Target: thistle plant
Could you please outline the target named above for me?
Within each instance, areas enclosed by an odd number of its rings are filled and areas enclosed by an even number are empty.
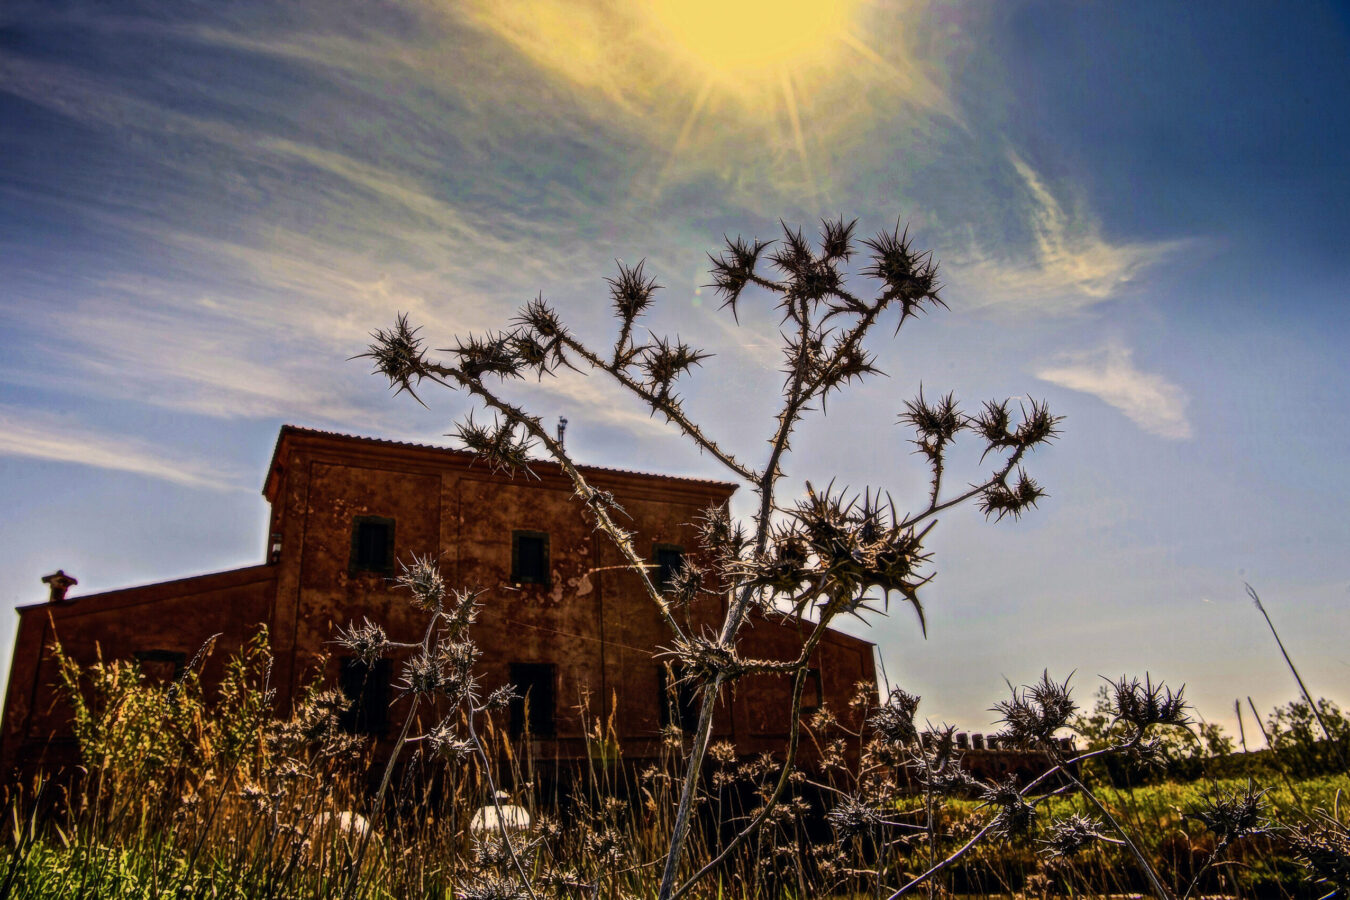
[[[778,242],[730,238],[721,254],[711,256],[711,285],[735,320],[743,304],[766,301],[780,315],[784,371],[780,406],[770,422],[767,457],[757,467],[739,458],[687,409],[678,386],[708,359],[707,353],[673,336],[640,337],[639,321],[652,308],[660,287],[642,264],[620,266],[606,284],[617,327],[613,347],[602,349],[583,342],[540,294],[499,331],[459,337],[436,359],[408,317],[400,314],[390,329],[377,331],[366,355],[397,392],[418,393],[427,382],[468,392],[492,418],[489,424],[470,415],[454,432],[464,446],[507,472],[527,468],[537,452],[556,462],[573,483],[577,497],[620,553],[670,632],[668,652],[698,689],[699,708],[659,890],[663,900],[683,894],[694,880],[681,881],[681,866],[719,694],[748,673],[775,673],[794,680],[783,775],[751,822],[694,879],[699,878],[768,820],[792,771],[799,741],[801,696],[812,652],[836,616],[883,612],[893,596],[912,606],[926,631],[919,591],[934,577],[924,543],[940,512],[971,501],[990,519],[1018,518],[1044,498],[1044,490],[1022,468],[1030,453],[1058,436],[1059,419],[1041,402],[989,401],[971,415],[962,412],[951,393],[933,402],[921,393],[897,412],[930,472],[928,492],[907,511],[879,491],[808,486],[805,497],[784,504],[779,491],[793,437],[811,413],[827,412],[829,398],[878,374],[873,332],[889,326],[893,339],[911,318],[944,308],[936,261],[899,228],[859,241],[855,221],[825,220],[815,241],[786,224]],[[703,529],[711,570],[688,576],[674,598],[655,585],[629,531],[617,520],[613,498],[591,486],[559,441],[546,432],[540,418],[508,399],[506,388],[514,380],[552,378],[564,369],[611,378],[654,416],[667,422],[754,492],[758,506],[747,522],[732,521],[725,511],[710,511]],[[814,624],[794,659],[748,660],[738,650],[738,636],[751,611],[798,617]],[[676,605],[708,584],[725,598],[726,614],[715,632],[690,634],[676,617]],[[954,490],[947,483],[948,448],[964,433],[979,443],[988,470]]]
[[[473,754],[481,764],[490,799],[501,821],[501,799],[492,775],[493,767],[476,726],[479,715],[507,706],[515,694],[509,686],[498,688],[484,698],[473,670],[481,654],[469,631],[477,613],[478,593],[471,590],[449,590],[435,558],[414,556],[412,562],[403,564],[395,583],[408,591],[411,605],[427,614],[428,622],[420,643],[390,641],[381,627],[366,620],[339,630],[335,642],[369,664],[392,652],[405,652],[398,688],[411,702],[375,795],[372,818],[379,818],[401,751],[410,744],[425,742],[432,752],[451,761]],[[522,896],[534,897],[529,878],[510,836],[502,829],[501,840],[515,873],[478,882],[470,891],[490,891],[509,885]],[[424,734],[411,733],[421,705],[448,710]],[[369,830],[362,838],[345,893],[355,895],[362,862],[371,838]]]

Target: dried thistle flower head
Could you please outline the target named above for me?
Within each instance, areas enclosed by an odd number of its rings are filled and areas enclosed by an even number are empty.
[[[517,437],[518,424],[508,418],[495,418],[491,426],[483,426],[476,423],[472,414],[457,426],[454,435],[466,449],[484,458],[496,469],[512,473],[519,469],[528,470],[529,457],[534,444],[528,434]]]
[[[378,329],[370,335],[373,339],[366,352],[353,358],[369,358],[373,360],[375,373],[385,376],[392,387],[397,386],[397,393],[408,392],[416,398],[414,387],[426,374],[426,358],[422,339],[417,336],[420,329],[410,326],[407,314],[399,313],[391,330]]]
[[[474,747],[472,743],[459,737],[453,725],[447,719],[440,722],[426,735],[426,739],[432,752],[447,761],[452,763],[467,759],[472,756]]]
[[[683,680],[702,685],[720,675],[726,681],[733,680],[745,674],[747,670],[745,663],[739,659],[734,649],[714,637],[706,635],[694,635],[687,638],[675,640],[674,647],[660,655],[672,658],[678,662]]]
[[[1153,725],[1188,726],[1191,722],[1187,712],[1188,706],[1183,697],[1184,686],[1174,692],[1161,683],[1154,685],[1147,674],[1143,683],[1136,678],[1128,679],[1124,676],[1110,685],[1111,695],[1111,711],[1116,722],[1124,722],[1136,728],[1136,738]]]
[[[915,443],[924,454],[932,458],[939,454],[947,443],[951,442],[957,433],[968,425],[968,420],[960,413],[953,394],[949,393],[934,403],[927,402],[921,389],[916,399],[906,402],[906,411],[899,416],[901,423],[909,425],[919,434]]]
[[[758,241],[748,242],[738,236],[733,239],[726,239],[726,250],[718,257],[709,256],[712,266],[712,285],[723,298],[723,308],[730,307],[734,316],[736,313],[736,304],[745,287],[755,279],[755,270],[762,252],[769,246],[769,242]]]
[[[856,219],[846,222],[840,217],[833,220],[822,220],[821,229],[820,247],[823,258],[830,261],[846,261],[853,255],[853,233],[857,223]]]
[[[446,595],[446,583],[437,563],[430,555],[419,556],[415,554],[411,563],[401,563],[401,571],[395,580],[398,586],[410,590],[415,606],[428,611],[439,610]]]
[[[362,624],[351,623],[345,629],[339,628],[335,642],[347,649],[369,666],[382,656],[389,644],[385,631],[380,627],[366,618]]]
[[[1284,835],[1300,861],[1320,885],[1330,885],[1344,895],[1350,895],[1350,829],[1336,817],[1319,810],[1312,817],[1285,830]]]
[[[1244,790],[1226,790],[1218,788],[1204,797],[1200,806],[1188,813],[1188,817],[1200,821],[1211,834],[1215,835],[1221,845],[1227,845],[1243,837],[1264,833],[1269,829],[1263,816],[1264,796],[1270,789],[1260,790],[1249,780]]]
[[[670,578],[667,590],[673,602],[680,606],[687,606],[695,601],[698,597],[706,592],[704,585],[705,579],[703,570],[686,557],[682,560],[680,565]]]
[[[901,306],[901,322],[923,310],[925,305],[946,306],[937,294],[940,288],[937,278],[938,267],[930,252],[916,253],[906,230],[902,234],[898,224],[894,232],[880,232],[873,238],[864,242],[871,252],[871,264],[863,273],[881,281],[885,284],[883,297],[889,301],[898,301]]]
[[[439,691],[445,685],[445,674],[441,668],[440,661],[434,653],[419,652],[411,657],[404,663],[401,674],[402,678],[401,689],[409,694],[430,695]]]
[[[981,512],[987,517],[993,517],[997,522],[1007,516],[1017,519],[1029,508],[1035,507],[1039,501],[1046,496],[1046,492],[1019,466],[1017,481],[1012,487],[1004,483],[995,483],[982,492],[978,501]]]
[[[826,815],[826,819],[833,829],[838,842],[842,842],[861,834],[867,834],[876,830],[884,821],[880,814],[860,799],[846,793],[837,805]]]
[[[645,259],[634,266],[630,267],[621,262],[617,262],[619,270],[616,277],[606,279],[610,287],[610,295],[616,312],[624,321],[629,323],[644,312],[651,304],[655,291],[660,289],[654,278],[644,274]]]
[[[732,521],[729,510],[725,504],[709,506],[693,523],[696,528],[699,542],[709,556],[725,567],[740,559],[749,541],[741,523]]]
[[[912,753],[908,765],[914,771],[917,782],[927,791],[940,795],[957,795],[966,793],[977,784],[961,764],[961,754],[955,746],[955,726],[946,726],[939,729],[926,731],[921,735],[920,748]]]
[[[1013,427],[1009,401],[985,401],[980,412],[967,418],[967,427],[975,431],[987,444],[983,455],[1002,449],[1027,450],[1058,437],[1061,418],[1050,413],[1045,403],[1032,400],[1029,409],[1024,405],[1021,409],[1022,420],[1017,426]]]
[[[982,791],[982,806],[995,806],[997,810],[994,821],[994,832],[1006,838],[1015,838],[1028,834],[1034,828],[1037,814],[1035,807],[1028,803],[1018,788],[1015,777],[1011,777],[1006,780],[985,786]]]
[[[484,709],[491,710],[506,709],[513,701],[521,698],[514,685],[506,684],[495,689],[488,697],[484,703]]]
[[[887,702],[876,710],[868,720],[868,724],[887,742],[898,745],[912,744],[919,739],[914,719],[921,697],[907,693],[899,688],[894,688],[890,693]]]
[[[1016,744],[1050,748],[1056,732],[1065,727],[1076,712],[1077,706],[1071,698],[1067,678],[1063,684],[1050,680],[1047,670],[1036,684],[1013,689],[1012,700],[999,702],[992,710],[1001,714],[1001,720],[1006,727],[1005,736]]]
[[[458,368],[470,381],[479,381],[485,375],[492,375],[503,379],[521,377],[522,360],[518,357],[513,335],[506,333],[489,333],[480,337],[470,336],[457,340],[455,347],[448,350],[457,357]]]
[[[1065,819],[1055,822],[1051,827],[1049,836],[1042,842],[1048,855],[1052,857],[1072,857],[1104,837],[1101,823],[1097,820],[1078,814],[1074,814]]]
[[[523,308],[514,319],[514,323],[526,327],[547,341],[552,342],[564,337],[568,334],[556,312],[540,294]]]
[[[707,358],[709,354],[696,350],[677,338],[674,343],[665,338],[658,338],[641,352],[638,364],[644,375],[647,389],[658,398],[664,399],[668,396],[674,381]]]

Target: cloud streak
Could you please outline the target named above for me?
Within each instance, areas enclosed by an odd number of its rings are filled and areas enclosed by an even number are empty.
[[[108,433],[83,425],[72,418],[8,406],[0,406],[0,456],[28,458],[131,473],[167,481],[187,487],[217,491],[251,490],[238,472],[222,471],[218,461],[211,462],[170,455],[142,441]]]
[[[1146,432],[1171,440],[1188,440],[1195,435],[1187,414],[1188,397],[1183,390],[1159,375],[1142,371],[1134,365],[1131,349],[1114,343],[1095,350],[1064,355],[1057,363],[1040,367],[1034,374],[1037,378],[1068,389],[1092,395],[1120,411]]]
[[[1098,221],[1083,209],[1066,208],[1038,173],[1019,156],[1009,152],[1008,162],[1016,176],[1015,189],[1020,197],[1015,208],[1031,235],[1030,246],[1022,258],[988,252],[973,240],[969,252],[950,259],[956,283],[969,292],[974,305],[994,309],[1041,314],[1064,314],[1080,311],[1120,296],[1144,271],[1181,249],[1186,242],[1113,242],[1103,237]]]

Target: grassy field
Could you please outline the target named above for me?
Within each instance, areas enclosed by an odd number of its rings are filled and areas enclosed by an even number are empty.
[[[670,836],[688,736],[670,730],[661,759],[616,766],[623,749],[599,722],[593,737],[604,748],[564,793],[553,793],[484,712],[472,743],[442,739],[410,743],[394,768],[375,766],[369,747],[341,728],[344,697],[315,687],[291,719],[276,719],[269,704],[265,634],[228,665],[224,683],[208,697],[193,674],[170,686],[149,684],[130,663],[62,667],[85,767],[75,777],[37,778],[6,796],[0,899],[19,898],[456,898],[479,900],[560,897],[606,900],[655,896]],[[1322,856],[1322,872],[1350,884],[1350,839],[1345,826],[1350,775],[1295,779],[1262,768],[1253,774],[1268,791],[1254,800],[1245,778],[1160,783],[1118,790],[1085,773],[1089,794],[1070,785],[1049,795],[957,779],[918,795],[905,793],[917,765],[932,774],[932,756],[911,738],[893,742],[878,730],[825,745],[824,771],[782,773],[781,759],[740,757],[729,744],[714,745],[685,862],[685,877],[709,865],[738,830],[749,834],[684,895],[692,898],[885,897],[951,855],[955,857],[911,894],[1081,897],[1140,893],[1150,888],[1146,871],[1157,872],[1154,895],[1321,898],[1333,890],[1300,863],[1291,837]],[[500,832],[470,827],[494,798],[528,808],[531,824],[502,840]],[[1230,843],[1212,821],[1219,808],[1248,810]],[[745,829],[780,782],[787,792],[759,829]],[[1073,821],[1091,837],[1066,849],[1062,833]],[[1230,758],[1215,770],[1232,771],[1261,759]]]

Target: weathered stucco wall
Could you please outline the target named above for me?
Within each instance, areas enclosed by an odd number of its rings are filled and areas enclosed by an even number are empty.
[[[484,590],[474,636],[483,652],[480,681],[486,691],[508,681],[513,662],[554,665],[555,735],[534,742],[539,759],[584,756],[583,734],[590,723],[612,721],[627,758],[656,753],[662,722],[662,661],[653,657],[672,637],[615,546],[594,528],[568,480],[550,463],[509,478],[456,451],[285,428],[279,439],[264,493],[272,504],[271,533],[281,548],[262,566],[23,609],[0,748],[5,772],[30,759],[53,734],[63,747],[62,710],[53,706],[50,618],[69,653],[87,663],[98,643],[106,659],[152,650],[192,656],[207,636],[224,633],[206,675],[262,623],[269,624],[276,661],[273,676],[281,709],[287,708],[322,656],[328,656],[324,678],[337,679],[341,652],[332,642],[337,628],[367,618],[382,625],[394,641],[420,641],[427,620],[385,574],[352,569],[354,521],[361,516],[393,521],[393,559],[408,562],[414,555],[438,558],[450,585]],[[586,468],[587,478],[617,497],[640,553],[654,555],[655,544],[677,545],[698,559],[693,523],[710,506],[727,502],[730,484]],[[756,675],[721,697],[715,731],[747,753],[780,748],[788,727],[789,679]],[[813,658],[824,700],[835,714],[854,725],[847,705],[859,681],[875,684],[871,644],[832,631]],[[742,633],[743,653],[754,658],[793,659],[800,644],[799,627],[755,617]],[[512,534],[519,530],[549,535],[548,584],[516,584],[512,579]],[[688,612],[688,629],[711,629],[722,619],[722,601],[714,596]],[[400,723],[405,701],[397,699],[388,719]]]

